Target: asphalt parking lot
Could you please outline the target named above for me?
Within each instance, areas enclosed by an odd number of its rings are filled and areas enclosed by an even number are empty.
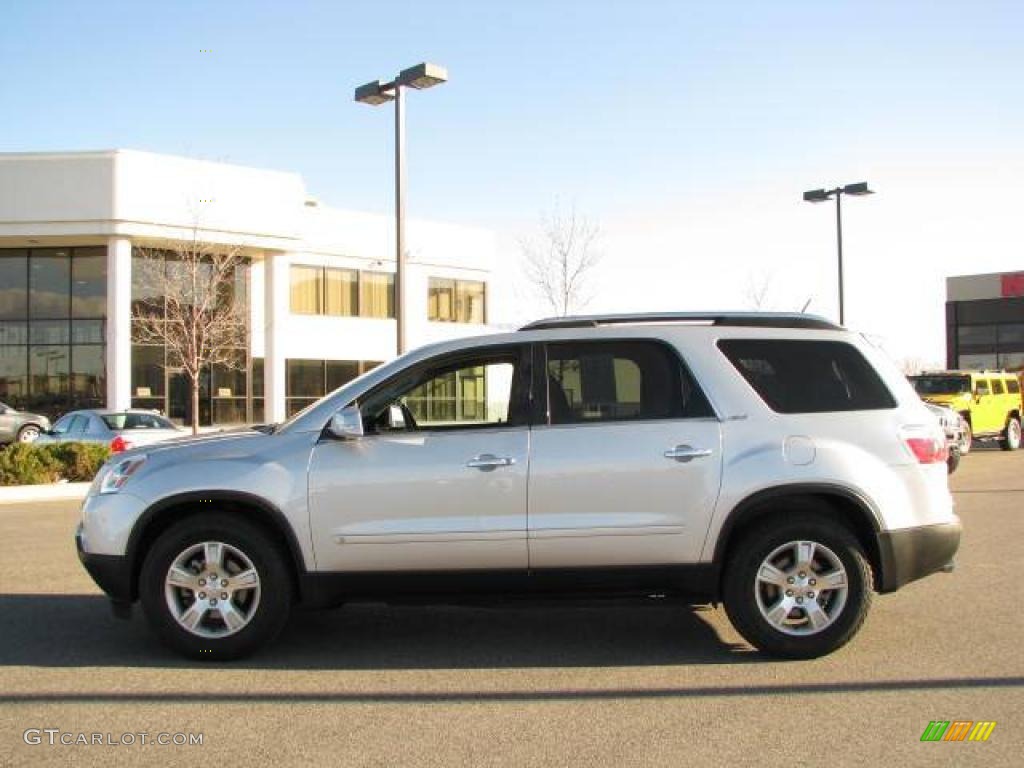
[[[206,764],[433,765],[875,765],[1020,765],[1024,747],[1024,618],[1019,607],[1024,593],[1024,454],[981,449],[967,457],[951,480],[966,530],[955,574],[934,576],[877,600],[863,630],[849,647],[813,662],[779,662],[760,656],[743,643],[720,610],[687,610],[668,604],[490,609],[356,606],[330,612],[298,613],[277,644],[254,659],[226,666],[195,666],[156,645],[138,614],[130,623],[114,619],[99,592],[77,562],[71,538],[78,502],[0,506],[0,764],[178,764],[199,760]],[[67,746],[25,743],[26,728],[123,738],[124,733],[203,733],[202,746]],[[997,721],[988,743],[921,743],[922,731],[932,719]]]

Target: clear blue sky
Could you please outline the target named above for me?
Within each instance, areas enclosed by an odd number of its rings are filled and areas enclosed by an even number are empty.
[[[448,66],[450,83],[409,98],[410,212],[415,215],[481,224],[512,232],[560,198],[574,201],[613,231],[629,229],[614,218],[661,210],[676,222],[701,216],[700,200],[709,200],[741,218],[747,209],[735,202],[746,191],[798,202],[800,191],[863,171],[882,179],[894,163],[927,169],[951,160],[992,169],[991,158],[1004,151],[1019,159],[1024,128],[1024,3],[1018,2],[529,2],[248,2],[8,2],[0,24],[0,151],[130,147],[300,172],[312,193],[333,206],[385,211],[391,204],[391,110],[354,104],[352,87],[426,59]],[[833,248],[824,211],[804,215],[825,255]],[[899,198],[878,196],[870,202],[879,209]]]

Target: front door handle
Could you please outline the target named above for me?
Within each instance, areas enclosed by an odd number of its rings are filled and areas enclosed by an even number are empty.
[[[712,455],[712,449],[698,449],[686,444],[681,444],[672,449],[668,450],[663,453],[664,457],[681,463],[685,463],[697,458],[704,458]]]
[[[466,467],[479,469],[483,471],[491,471],[499,467],[511,466],[515,464],[515,459],[510,457],[499,457],[492,454],[481,454],[466,462]]]

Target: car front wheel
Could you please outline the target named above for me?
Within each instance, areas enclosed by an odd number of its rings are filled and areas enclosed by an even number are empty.
[[[728,562],[724,586],[724,602],[730,620],[747,641],[765,653],[788,658],[813,658],[832,652],[846,643],[856,634],[866,617],[872,597],[871,570],[860,544],[849,531],[830,516],[797,513],[786,517],[773,517],[749,531],[733,550]]]
[[[202,660],[228,660],[242,657],[274,639],[286,623],[291,603],[291,580],[284,555],[262,529],[240,518],[214,513],[194,515],[176,524],[159,537],[144,560],[140,576],[140,597],[147,620],[163,642],[186,656]]]

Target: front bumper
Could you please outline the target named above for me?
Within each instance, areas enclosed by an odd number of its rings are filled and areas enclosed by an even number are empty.
[[[878,591],[882,593],[893,592],[908,583],[944,569],[952,560],[959,546],[962,528],[958,519],[953,522],[878,533],[878,545],[881,569]]]
[[[129,603],[135,600],[132,576],[128,558],[124,556],[89,553],[83,550],[82,535],[82,528],[80,524],[75,535],[76,546],[80,561],[98,586],[113,600],[117,603]]]

